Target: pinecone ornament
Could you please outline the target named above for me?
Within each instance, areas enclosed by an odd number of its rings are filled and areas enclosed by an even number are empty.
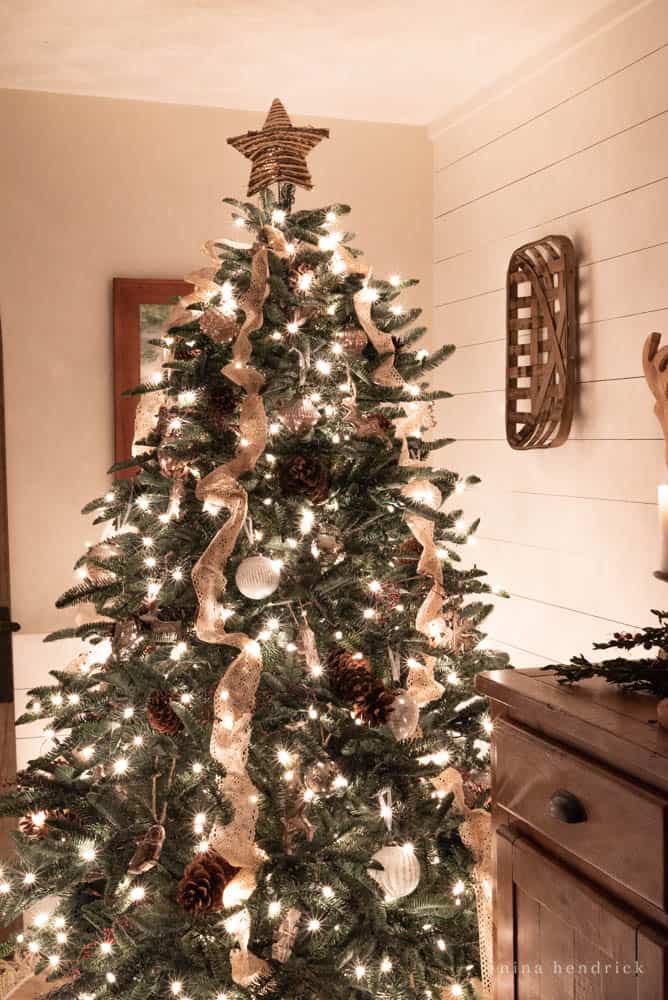
[[[205,416],[207,424],[216,434],[221,435],[229,430],[231,418],[235,411],[236,406],[234,393],[230,385],[221,385],[209,393]]]
[[[330,477],[330,471],[328,465],[320,459],[310,455],[296,454],[284,461],[279,470],[279,482],[282,493],[290,497],[303,497],[315,504],[322,503],[328,498],[331,484]]]
[[[354,713],[356,717],[372,727],[386,724],[392,713],[396,696],[394,692],[386,688],[382,681],[375,680],[372,684],[367,693],[354,704]]]
[[[197,855],[186,867],[177,888],[176,899],[178,905],[188,913],[196,914],[216,911],[222,909],[224,890],[239,870],[227,862],[222,856],[212,849],[210,849]]]
[[[160,690],[155,690],[150,693],[147,702],[147,720],[152,729],[160,734],[173,735],[182,728],[182,722],[173,710],[170,703],[170,693]]]
[[[332,690],[341,700],[355,704],[365,698],[373,685],[374,681],[368,660],[360,654],[353,654],[341,647],[334,647],[329,654],[327,662],[327,673]]]

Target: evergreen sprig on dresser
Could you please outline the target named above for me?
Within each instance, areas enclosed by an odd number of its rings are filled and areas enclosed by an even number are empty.
[[[668,698],[668,611],[651,610],[658,619],[658,625],[647,626],[638,632],[615,633],[612,639],[605,642],[594,643],[593,648],[599,650],[614,649],[628,651],[636,649],[653,654],[632,659],[619,655],[592,663],[583,655],[574,656],[568,665],[552,665],[544,669],[556,672],[561,682],[570,683],[593,677],[602,677],[609,682],[629,691],[650,693],[662,698]]]

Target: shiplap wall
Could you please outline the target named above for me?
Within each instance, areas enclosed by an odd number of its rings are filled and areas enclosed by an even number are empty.
[[[668,590],[651,576],[657,562],[656,485],[666,478],[662,441],[641,367],[641,346],[649,331],[663,330],[668,340],[668,3],[651,0],[523,83],[451,125],[434,126],[434,344],[453,342],[458,350],[439,375],[439,384],[457,395],[439,406],[439,432],[458,439],[439,455],[441,463],[463,474],[480,474],[484,484],[464,495],[465,514],[482,518],[477,545],[467,552],[511,593],[511,600],[499,600],[489,624],[490,637],[519,667],[565,659],[618,628],[648,623],[650,607],[668,608]],[[513,248],[550,232],[570,235],[578,253],[581,356],[576,413],[570,439],[561,449],[516,453],[506,444],[504,418],[505,270]]]

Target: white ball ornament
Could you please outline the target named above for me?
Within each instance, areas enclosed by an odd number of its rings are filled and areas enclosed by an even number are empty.
[[[392,901],[410,895],[418,886],[421,873],[418,860],[411,844],[403,845],[389,845],[382,848],[373,855],[372,860],[382,865],[382,870],[369,869],[368,874],[380,887],[384,893],[387,901]]]
[[[238,567],[235,576],[236,585],[240,592],[246,597],[253,600],[262,600],[275,592],[279,584],[280,578],[280,569],[276,562],[264,556],[257,555],[244,558]]]
[[[417,729],[419,720],[419,706],[412,696],[403,690],[399,690],[394,692],[396,696],[387,723],[388,727],[399,742],[408,739],[414,735]]]

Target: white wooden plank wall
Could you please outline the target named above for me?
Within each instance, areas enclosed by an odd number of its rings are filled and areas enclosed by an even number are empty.
[[[649,623],[651,607],[668,608],[668,588],[651,577],[656,565],[656,483],[666,479],[661,438],[641,371],[641,346],[647,333],[661,329],[668,341],[668,3],[649,0],[624,19],[575,48],[554,65],[456,123],[434,128],[434,321],[431,344],[454,343],[459,349],[439,373],[439,384],[458,395],[439,405],[439,432],[458,440],[438,455],[442,465],[481,476],[484,484],[464,495],[466,517],[482,516],[477,545],[469,552],[513,598],[498,603],[489,625],[490,641],[507,650],[518,667],[566,659],[619,628]],[[505,269],[513,248],[547,233],[565,233],[574,241],[579,259],[581,350],[577,408],[570,441],[560,449],[517,453],[506,444],[504,421],[504,341]]]

